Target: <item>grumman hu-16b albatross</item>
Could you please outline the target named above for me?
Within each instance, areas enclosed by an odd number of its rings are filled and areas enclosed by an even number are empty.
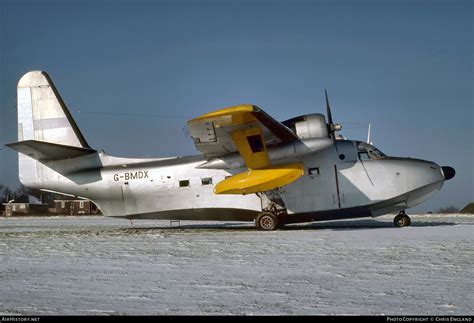
[[[23,75],[18,84],[18,142],[6,145],[19,152],[19,179],[25,186],[58,193],[91,199],[106,216],[140,219],[253,221],[259,230],[273,230],[292,223],[376,216],[400,211],[394,220],[395,227],[410,226],[410,219],[403,211],[422,202],[442,187],[444,181],[454,177],[455,171],[450,167],[441,167],[433,162],[408,158],[388,157],[369,143],[345,139],[335,133],[342,128],[333,122],[326,93],[327,122],[323,114],[309,114],[279,122],[255,105],[240,105],[222,109],[199,116],[186,123],[196,147],[202,154],[197,156],[139,159],[112,157],[89,146],[48,75],[41,71],[33,71]]]

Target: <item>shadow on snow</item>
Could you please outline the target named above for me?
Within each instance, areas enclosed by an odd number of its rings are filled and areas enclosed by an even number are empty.
[[[289,224],[279,231],[315,230],[354,230],[381,229],[392,228],[396,230],[407,229],[405,228],[395,228],[392,221],[380,221],[370,219],[366,220],[334,221],[316,222],[297,224]],[[121,229],[124,231],[139,232],[155,230],[172,231],[184,231],[186,232],[210,230],[215,231],[257,231],[252,222],[245,222],[227,223],[223,222],[223,223],[182,224],[179,226],[168,226],[132,227]],[[424,227],[447,226],[453,226],[459,224],[454,222],[428,221],[412,221],[411,227]],[[462,223],[466,225],[471,223]]]

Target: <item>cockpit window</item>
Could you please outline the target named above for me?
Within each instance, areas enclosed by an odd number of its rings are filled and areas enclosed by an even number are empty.
[[[358,146],[358,150],[359,158],[362,160],[375,159],[379,159],[387,156],[385,154],[375,147],[371,145],[364,142],[359,142]]]

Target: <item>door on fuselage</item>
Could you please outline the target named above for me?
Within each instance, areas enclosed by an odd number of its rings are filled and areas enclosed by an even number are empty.
[[[173,188],[175,184],[175,178],[173,172],[164,170],[163,171],[152,169],[146,169],[142,170],[134,170],[129,172],[129,179],[125,180],[122,185],[122,193],[126,214],[150,213],[157,210],[166,209],[168,205],[164,205],[166,204],[162,201],[169,200],[169,196],[173,194]]]
[[[363,206],[371,203],[366,193],[370,190],[373,185],[366,168],[358,153],[357,141],[351,141],[341,140],[336,143],[339,160],[337,167],[337,183],[339,191],[340,202],[341,208],[349,208]]]
[[[280,189],[282,198],[289,214],[294,213],[305,213],[339,209],[339,202],[335,172],[336,168],[335,164],[337,156],[334,146],[333,146],[307,157],[303,161],[305,168],[305,172],[303,176],[294,182]]]

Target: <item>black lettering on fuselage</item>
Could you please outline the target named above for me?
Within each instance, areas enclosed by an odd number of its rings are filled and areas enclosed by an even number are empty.
[[[149,170],[143,170],[145,171],[126,172],[122,175],[116,174],[118,173],[113,174],[113,177],[114,181],[118,181],[121,179],[126,180],[124,181],[139,179],[149,178],[148,171]]]

